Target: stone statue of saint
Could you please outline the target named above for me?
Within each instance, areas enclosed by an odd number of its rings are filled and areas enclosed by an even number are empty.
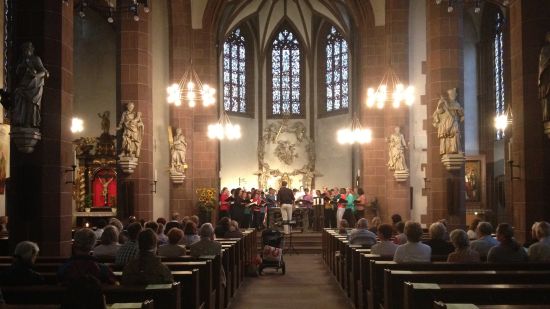
[[[14,94],[11,110],[11,124],[16,127],[36,128],[40,126],[41,118],[41,103],[43,92],[44,81],[49,76],[49,72],[44,67],[40,58],[34,54],[34,48],[31,42],[27,42],[22,45],[23,56],[16,69],[17,81],[17,85]]]
[[[408,170],[405,157],[405,150],[408,148],[403,135],[400,131],[400,127],[396,126],[394,129],[394,133],[390,135],[387,139],[389,151],[389,160],[387,164],[389,170],[402,171]]]
[[[110,113],[109,111],[105,111],[102,113],[98,113],[98,115],[101,120],[101,125],[102,133],[105,134],[109,134],[110,128]]]
[[[442,96],[439,101],[437,107],[432,116],[433,118],[433,126],[438,130],[437,135],[440,141],[440,155],[451,154],[457,154],[462,153],[461,146],[461,140],[460,125],[464,120],[464,111],[457,99],[457,89],[453,88],[448,90],[449,101]]]
[[[254,174],[258,176],[258,188],[261,189],[266,189],[267,187],[268,180],[270,175],[270,169],[269,164],[265,163],[261,164],[260,165],[260,169]]]
[[[177,128],[176,133],[174,137],[170,148],[171,162],[171,168],[179,172],[183,172],[183,168],[185,161],[186,151],[187,147],[187,143],[183,134],[181,128]]]
[[[542,107],[543,118],[543,122],[547,122],[550,121],[550,31],[546,35],[546,41],[540,52],[539,59],[539,70],[538,79],[539,93],[539,97]]]
[[[134,104],[131,102],[126,105],[126,111],[123,112],[120,122],[116,130],[123,130],[122,141],[121,157],[128,157],[139,158],[140,154],[141,146],[144,130],[144,126],[143,122],[141,118],[141,112],[134,111]]]

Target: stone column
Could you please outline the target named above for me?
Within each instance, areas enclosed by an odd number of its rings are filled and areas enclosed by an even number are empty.
[[[427,217],[421,222],[428,224],[434,221],[445,218],[454,226],[463,225],[465,221],[464,190],[464,168],[454,172],[448,172],[442,163],[439,151],[439,140],[437,136],[437,129],[432,126],[432,115],[437,106],[440,95],[447,97],[447,89],[458,88],[459,92],[458,101],[463,105],[463,36],[463,2],[454,2],[454,9],[452,13],[447,12],[447,6],[443,3],[439,5],[432,1],[426,1],[427,5],[427,81],[426,85],[427,103],[427,112],[428,116],[426,125],[428,138],[427,163],[426,177],[429,182],[428,203]],[[464,129],[461,125],[462,147],[464,149]]]
[[[512,207],[513,222],[518,240],[522,241],[529,237],[531,225],[535,221],[550,220],[550,212],[548,207],[550,200],[550,163],[548,159],[550,155],[550,141],[543,132],[542,111],[538,99],[538,59],[540,50],[544,42],[545,35],[550,29],[550,1],[542,0],[534,1],[511,1],[509,10],[510,14],[511,99],[513,111],[512,138],[512,153],[508,160],[513,160],[513,164],[520,167],[512,167],[514,176],[520,179],[512,179],[510,185],[511,166],[507,166],[506,174],[509,182],[507,195],[511,200],[506,203],[506,207]]]
[[[72,114],[73,87],[73,4],[64,5],[62,1],[54,0],[42,1],[10,1],[13,23],[9,24],[13,43],[9,51],[9,70],[12,82],[17,63],[21,58],[21,44],[27,41],[33,42],[36,55],[40,56],[50,76],[45,83],[42,100],[41,123],[42,140],[38,142],[33,153],[25,154],[17,151],[15,145],[11,143],[10,167],[11,173],[7,188],[7,212],[10,222],[10,245],[11,251],[17,243],[23,240],[29,240],[38,242],[42,256],[66,256],[71,255],[72,185],[64,183],[72,176],[64,171],[72,165],[73,151],[71,141],[73,137],[69,130]],[[13,83],[8,90],[13,91]]]
[[[119,9],[119,21],[120,25],[119,34],[119,56],[118,73],[119,89],[118,93],[119,99],[117,107],[117,124],[127,103],[131,102],[135,103],[135,110],[142,113],[142,118],[144,125],[144,133],[138,165],[134,172],[128,175],[119,170],[119,202],[122,212],[122,216],[134,215],[141,219],[152,219],[152,203],[153,159],[153,142],[152,133],[153,129],[152,116],[151,63],[152,62],[150,41],[151,29],[151,16],[140,9],[138,22],[133,19],[133,14],[125,10]],[[128,7],[130,0],[118,1],[119,7]],[[156,167],[159,171],[164,167]],[[119,130],[118,137],[123,133]]]
[[[198,188],[212,188],[219,189],[219,177],[218,142],[209,140],[207,136],[207,125],[217,121],[218,116],[217,107],[221,102],[217,101],[215,106],[203,107],[201,101],[197,101],[195,107],[191,109],[185,101],[180,107],[170,106],[170,122],[173,127],[178,127],[182,129],[188,143],[187,147],[186,158],[188,166],[185,179],[183,184],[171,184],[170,197],[170,212],[179,212],[181,216],[197,214],[196,203],[197,199],[196,192]],[[193,66],[202,82],[215,87],[217,92],[216,98],[219,98],[220,87],[217,76],[218,72],[217,67],[218,63],[215,31],[211,25],[202,24],[202,28],[196,29],[192,28],[191,9],[191,0],[175,0],[170,2],[171,8],[171,36],[170,41],[171,51],[171,76],[172,82],[178,82],[189,66],[192,59]]]

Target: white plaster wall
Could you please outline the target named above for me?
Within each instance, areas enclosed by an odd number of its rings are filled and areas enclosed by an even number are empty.
[[[409,156],[410,160],[410,184],[413,188],[413,195],[412,199],[413,207],[411,214],[411,219],[420,223],[421,216],[427,213],[427,197],[422,195],[422,188],[424,188],[424,183],[425,171],[421,171],[421,164],[427,162],[427,134],[423,127],[423,122],[427,117],[428,113],[426,105],[420,105],[420,96],[425,93],[426,81],[426,77],[422,72],[422,62],[426,60],[426,0],[416,0],[410,2],[409,23],[409,77],[410,83],[414,85],[416,89],[416,100],[410,111],[410,127],[409,125],[411,143]]]
[[[151,38],[152,64],[152,93],[153,115],[153,166],[158,175],[157,192],[153,196],[153,218],[161,217],[168,218],[169,210],[169,189],[170,185],[168,172],[169,164],[169,148],[167,131],[167,127],[169,123],[169,110],[165,100],[166,94],[165,88],[169,83],[169,21],[166,17],[169,13],[167,4],[167,0],[156,0],[151,10],[152,18],[152,34]]]
[[[336,132],[350,122],[350,114],[345,114],[326,118],[316,119],[315,126],[316,153],[317,157],[316,164],[316,168],[323,176],[315,178],[315,188],[321,188],[324,186],[333,187],[348,187],[352,185],[352,145],[339,145],[336,139]]]
[[[101,132],[101,121],[97,114],[106,111],[110,111],[111,129],[111,134],[115,134],[116,120],[116,33],[112,25],[104,18],[92,10],[87,10],[85,18],[74,17],[74,116],[79,117],[84,120],[84,131],[77,136],[99,136]]]
[[[479,133],[477,89],[477,58],[476,45],[478,41],[478,37],[476,29],[470,15],[465,14],[464,21],[464,53],[463,57],[464,61],[464,97],[463,101],[465,114],[465,119],[464,124],[465,134],[464,138],[466,155],[475,155],[479,153]]]
[[[253,188],[258,188],[258,177],[254,174],[258,169],[257,148],[258,142],[258,118],[230,117],[231,123],[241,125],[242,139],[230,141],[225,140],[220,143],[221,158],[220,167],[221,187],[235,188],[244,186],[247,189]],[[239,178],[244,178],[244,182],[239,183]]]

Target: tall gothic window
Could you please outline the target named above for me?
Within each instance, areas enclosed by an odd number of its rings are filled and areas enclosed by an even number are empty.
[[[236,28],[227,38],[224,43],[223,54],[223,63],[224,107],[225,111],[240,113],[247,113],[247,88],[246,45],[247,43],[239,28]]]
[[[504,19],[502,13],[498,12],[496,16],[496,29],[493,40],[494,58],[494,76],[495,106],[495,115],[501,115],[505,113],[505,99],[504,76],[504,58],[503,54],[504,48],[503,40],[504,26]],[[498,130],[496,134],[496,139],[499,140],[504,137],[504,131]]]
[[[326,54],[325,71],[326,101],[325,111],[330,112],[342,110],[346,110],[349,106],[349,56],[348,43],[337,30],[333,25],[327,33],[325,50]]]
[[[276,117],[285,114],[292,116],[299,116],[304,114],[302,100],[302,80],[300,72],[303,64],[299,41],[297,36],[287,28],[283,28],[275,37],[272,43],[270,72],[272,89],[267,93],[271,93],[271,107],[268,106],[268,113],[272,116]]]

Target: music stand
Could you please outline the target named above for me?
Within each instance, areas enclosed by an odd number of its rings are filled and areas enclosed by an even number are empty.
[[[288,243],[287,248],[289,256],[293,251],[295,254],[299,254],[298,253],[295,248],[292,241],[293,237],[292,235],[293,235],[292,227],[296,225],[296,221],[294,220],[284,220],[282,223],[283,227],[284,225],[288,225],[289,227],[289,234],[285,234],[285,237],[288,238]]]

